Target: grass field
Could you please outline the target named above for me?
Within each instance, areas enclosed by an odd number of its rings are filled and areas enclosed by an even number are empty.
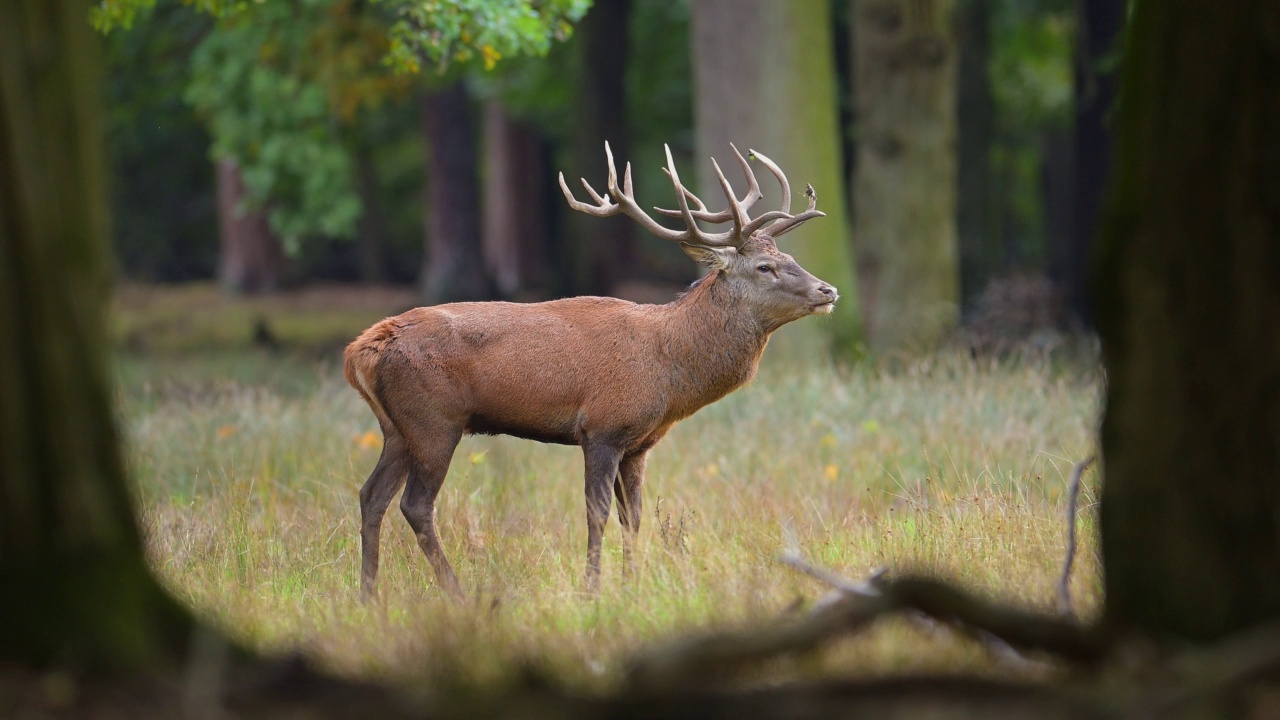
[[[1100,386],[1093,371],[1032,360],[976,361],[959,352],[902,363],[892,371],[870,366],[767,369],[755,383],[679,425],[650,457],[636,579],[622,583],[619,528],[614,518],[606,531],[602,594],[595,600],[582,594],[585,534],[580,450],[503,438],[468,438],[460,445],[439,503],[440,535],[470,599],[463,606],[446,602],[395,506],[384,525],[381,599],[367,606],[358,600],[358,489],[376,462],[381,440],[371,413],[342,379],[333,351],[267,352],[240,342],[223,351],[162,333],[142,345],[180,350],[121,353],[117,394],[153,566],[176,593],[252,647],[302,651],[341,673],[418,684],[424,676],[485,682],[511,677],[532,664],[588,691],[616,681],[632,653],[683,633],[760,624],[823,594],[826,589],[775,561],[790,533],[811,562],[857,578],[878,567],[937,573],[1008,601],[1049,609],[1064,545],[1063,502],[1071,463],[1092,452]],[[813,656],[769,666],[768,680],[840,674],[992,667],[979,646],[893,621]],[[1093,491],[1085,490],[1082,546],[1073,585],[1079,610],[1088,617],[1101,605],[1101,587],[1094,547]],[[365,307],[324,323],[325,341],[299,340],[299,347],[326,348],[329,335],[347,338],[384,311]],[[324,315],[314,307],[285,306],[227,310],[237,323],[257,312],[267,313],[273,326],[290,327],[289,312]],[[124,308],[122,328],[157,328],[150,300]],[[162,313],[180,317],[183,301],[170,297]],[[213,337],[237,336],[209,320]]]

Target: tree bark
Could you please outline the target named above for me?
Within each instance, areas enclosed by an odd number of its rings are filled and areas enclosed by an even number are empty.
[[[770,355],[780,362],[814,354],[815,348],[825,346],[839,354],[851,354],[862,336],[858,312],[839,131],[830,2],[826,0],[694,0],[691,18],[691,42],[694,71],[695,119],[698,194],[717,210],[727,205],[710,165],[709,157],[716,157],[739,194],[745,193],[745,180],[737,176],[729,145],[732,141],[742,152],[755,148],[779,164],[790,179],[794,195],[792,211],[803,209],[802,188],[810,182],[819,194],[818,208],[828,214],[780,240],[781,249],[792,254],[811,273],[837,287],[841,295],[840,305],[828,322],[794,322],[775,334]],[[767,171],[756,167],[764,197],[756,207],[770,211],[780,207],[780,192]]]
[[[386,230],[386,221],[379,195],[377,172],[372,150],[362,143],[355,151],[357,177],[362,210],[358,224],[356,240],[360,279],[364,284],[376,284],[385,280],[384,253]]]
[[[1115,101],[1115,61],[1128,3],[1124,0],[1085,0],[1078,4],[1080,11],[1075,82],[1075,162],[1074,211],[1071,223],[1071,248],[1052,265],[1053,278],[1063,290],[1068,306],[1077,319],[1088,327],[1094,321],[1090,290],[1092,281],[1089,259],[1098,233],[1112,165],[1111,149],[1112,137],[1109,117]]]
[[[952,29],[954,0],[851,0],[854,39],[855,131],[858,147],[853,183],[854,231],[859,243],[859,282],[868,337],[873,350],[880,353],[903,348],[927,348],[937,343],[958,321],[959,278],[956,218],[956,90],[957,52]]]
[[[1099,254],[1098,323],[1108,375],[1106,410],[1101,430],[1107,477],[1100,519],[1106,582],[1105,618],[1113,627],[1139,630],[1160,638],[1207,641],[1280,616],[1280,270],[1280,98],[1273,86],[1280,73],[1280,5],[1271,0],[1239,0],[1226,6],[1172,0],[1136,2],[1126,53],[1117,129],[1116,183]]]
[[[483,233],[486,262],[499,294],[505,297],[516,297],[522,294],[546,295],[545,282],[547,236],[545,212],[546,201],[541,191],[546,185],[534,181],[543,170],[541,138],[533,127],[510,117],[499,100],[491,100],[484,105],[485,167]]]
[[[97,669],[134,670],[178,655],[190,635],[192,620],[148,575],[114,430],[106,368],[107,229],[97,76],[99,46],[86,21],[87,3],[70,0],[16,0],[0,4],[0,335],[0,499],[0,661],[42,668],[55,662]]]
[[[229,292],[251,294],[275,291],[280,287],[285,258],[281,243],[271,230],[265,212],[245,210],[242,206],[246,195],[246,190],[240,170],[234,158],[223,158],[216,161],[219,229],[220,240],[218,268],[219,283]]]
[[[605,162],[604,143],[608,141],[618,166],[637,160],[631,156],[631,137],[627,113],[625,73],[629,54],[630,0],[598,0],[584,17],[575,33],[581,42],[581,75],[574,114],[575,131],[571,146],[574,167],[602,170]],[[570,211],[565,224],[571,275],[569,289],[573,294],[609,294],[618,283],[632,275],[636,259],[634,222],[622,216],[601,219]]]
[[[990,54],[990,0],[961,0],[957,111],[958,145],[957,229],[960,259],[960,297],[966,301],[982,291],[999,259],[998,235],[992,231],[993,211],[991,184],[991,151],[994,134],[994,105],[987,68]]]
[[[429,150],[427,191],[426,252],[422,274],[422,287],[425,301],[430,304],[491,299],[493,294],[485,269],[481,232],[477,145],[475,125],[469,96],[462,80],[427,96],[424,102],[424,129]]]

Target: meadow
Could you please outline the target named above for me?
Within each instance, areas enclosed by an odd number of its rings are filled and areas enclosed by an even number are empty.
[[[606,531],[602,591],[596,599],[584,594],[585,527],[580,450],[499,437],[469,437],[459,446],[438,505],[441,537],[469,598],[459,605],[445,599],[395,505],[384,524],[380,597],[367,605],[359,600],[358,490],[377,460],[381,441],[373,416],[340,376],[340,343],[394,307],[358,306],[330,314],[297,299],[263,306],[229,300],[210,316],[208,291],[145,295],[133,291],[118,314],[117,393],[128,457],[152,564],[172,591],[248,646],[276,652],[300,651],[334,672],[398,683],[506,681],[532,668],[586,691],[612,686],[636,652],[684,634],[754,626],[804,608],[828,589],[776,561],[792,541],[811,562],[856,580],[877,568],[938,574],[1008,602],[1050,610],[1064,548],[1066,484],[1073,463],[1094,451],[1101,382],[1092,366],[1023,353],[990,360],[955,351],[885,364],[766,366],[756,382],[679,425],[651,454],[635,578],[622,580],[620,528],[613,517]],[[1007,674],[973,641],[894,620],[807,657],[778,661],[762,671],[768,681],[838,675],[985,669]],[[1095,548],[1096,473],[1089,472],[1081,504],[1081,547],[1072,584],[1077,612],[1088,618],[1101,606],[1101,582]],[[248,328],[256,314],[266,314],[286,348],[255,349]]]

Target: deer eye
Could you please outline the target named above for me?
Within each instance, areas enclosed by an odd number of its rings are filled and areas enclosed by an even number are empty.
[[[767,264],[762,264],[757,267],[757,271],[761,273],[773,273],[774,271],[773,267]]]

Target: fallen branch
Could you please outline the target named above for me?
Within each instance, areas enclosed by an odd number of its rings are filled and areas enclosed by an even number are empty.
[[[1102,659],[1109,647],[1102,638],[1069,621],[1000,605],[950,585],[926,578],[908,577],[878,582],[872,595],[855,585],[827,604],[819,605],[799,620],[781,621],[755,631],[732,632],[680,640],[640,656],[633,662],[628,675],[632,688],[690,687],[781,655],[809,652],[839,638],[855,633],[882,617],[914,611],[982,639],[988,635],[1017,650],[1047,653],[1074,663],[1093,664]]]
[[[1069,617],[1073,616],[1069,592],[1070,577],[1076,549],[1076,520],[1078,500],[1081,484],[1081,478],[1084,472],[1094,461],[1095,457],[1091,455],[1074,466],[1070,480],[1066,514],[1067,534],[1067,546],[1062,569],[1057,586],[1059,612],[1064,616]]]

